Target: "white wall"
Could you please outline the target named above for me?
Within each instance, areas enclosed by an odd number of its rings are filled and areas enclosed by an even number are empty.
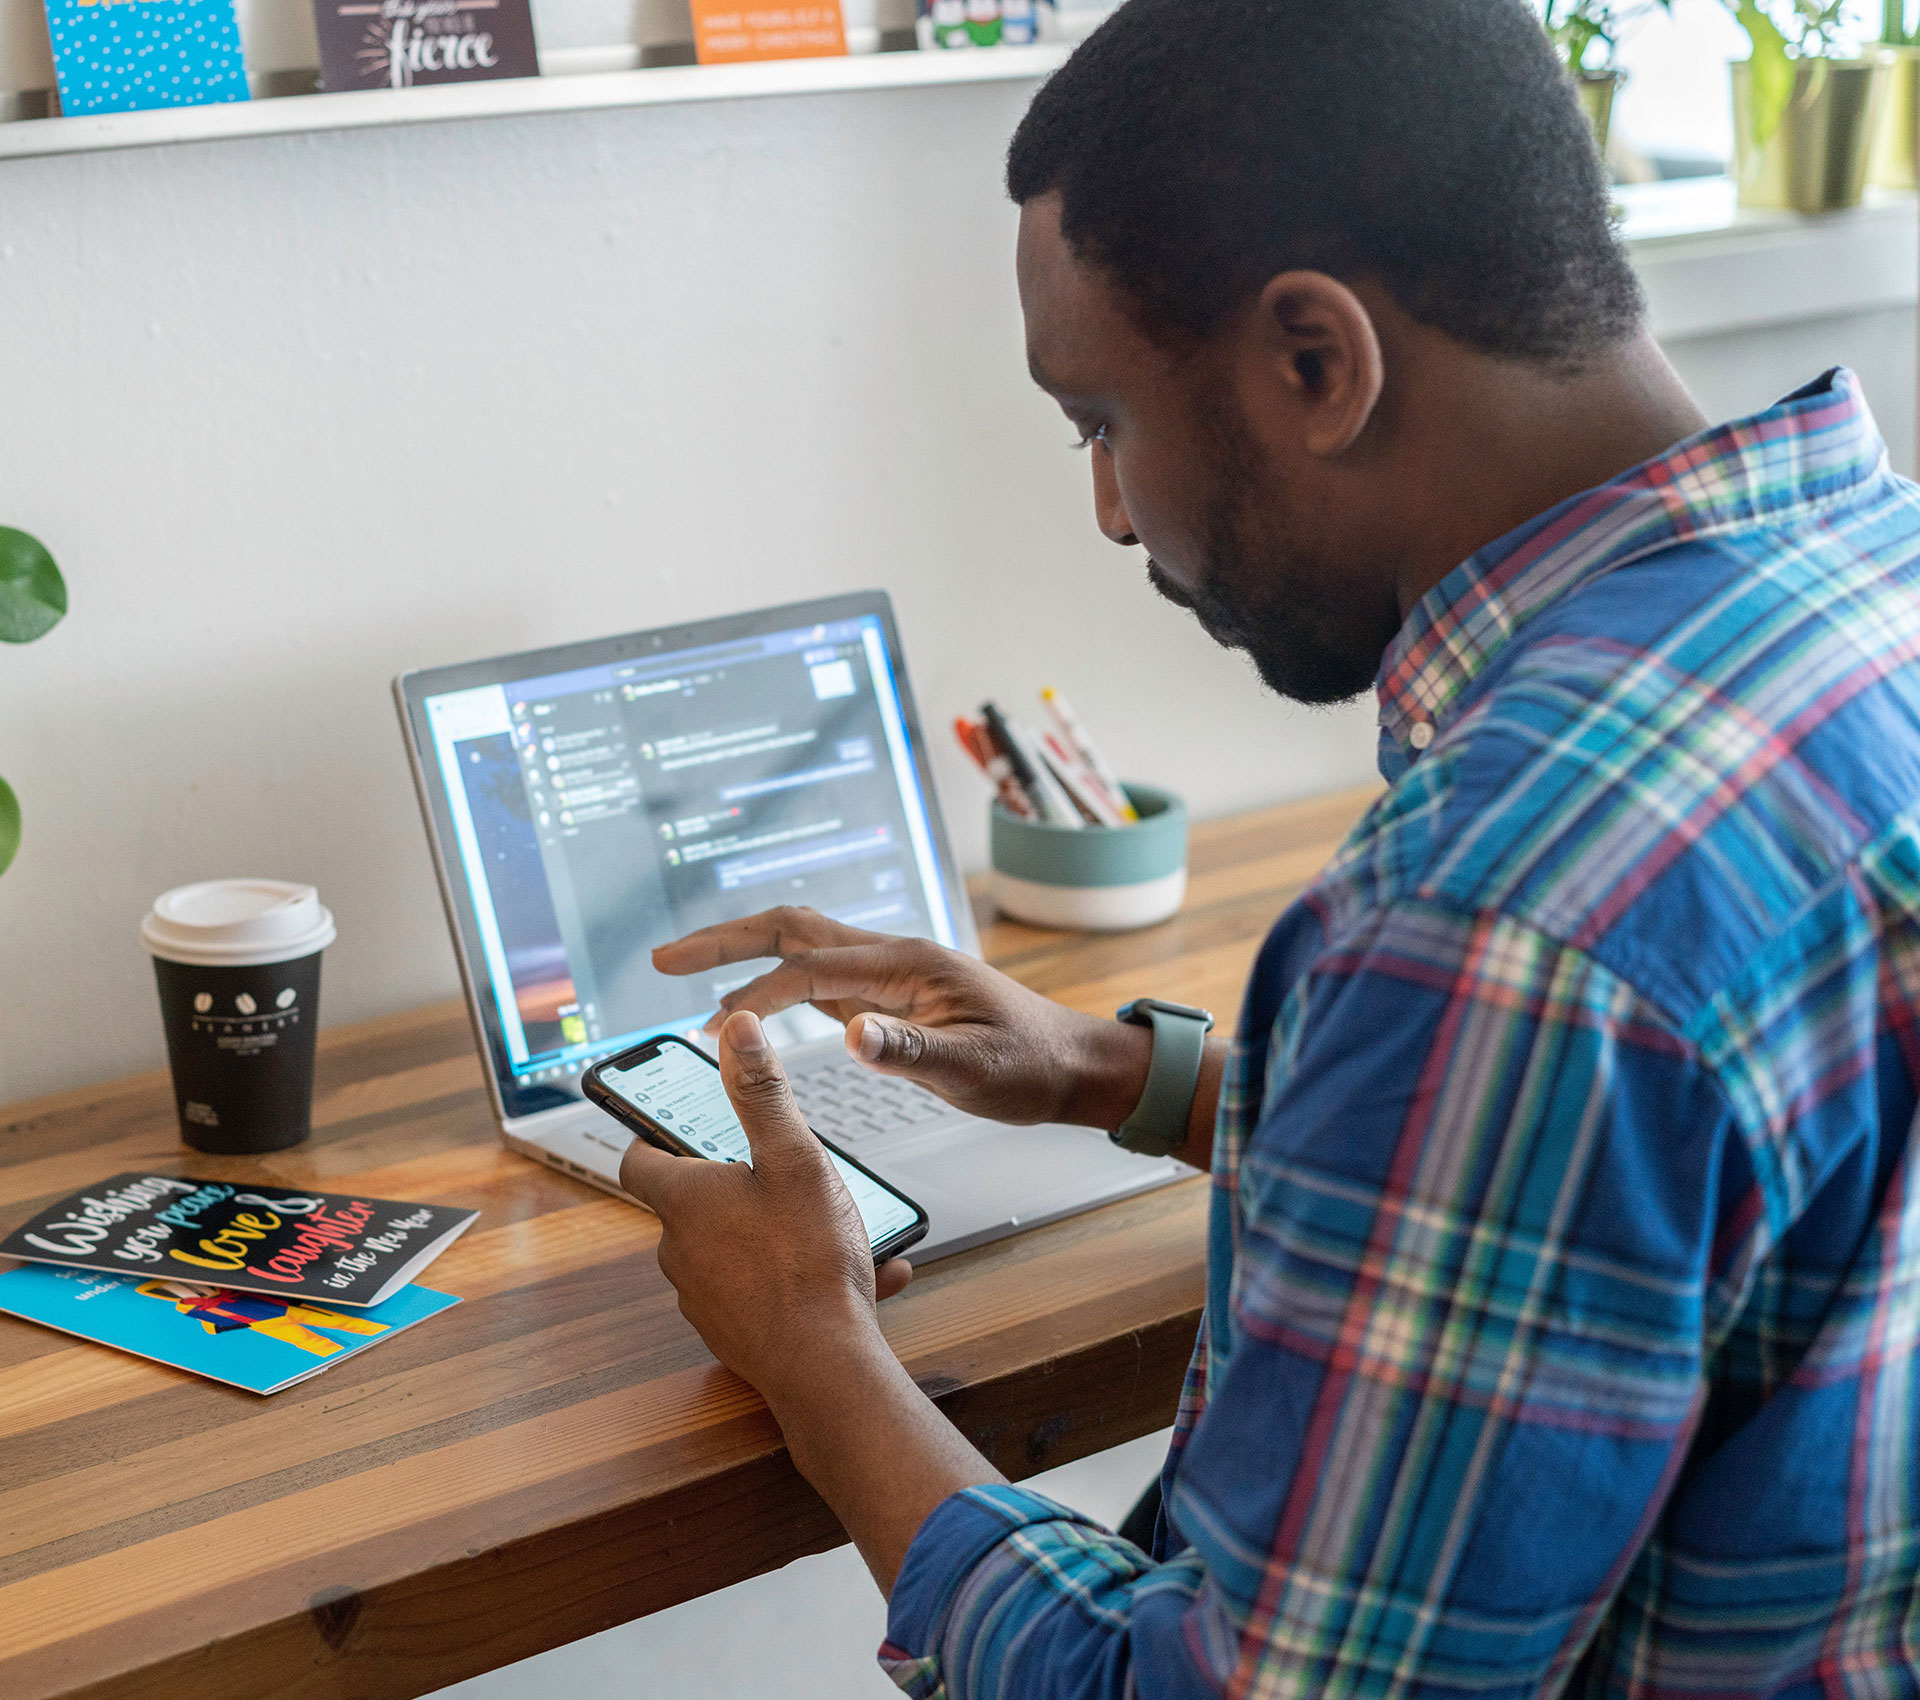
[[[160,1063],[161,1037],[135,927],[153,893],[187,879],[254,871],[317,882],[341,924],[326,970],[326,1018],[347,1021],[453,993],[455,975],[386,689],[394,671],[876,583],[895,594],[955,833],[969,865],[983,859],[983,795],[940,727],[986,692],[1021,701],[1049,681],[1066,689],[1134,775],[1175,784],[1202,816],[1365,778],[1373,744],[1365,714],[1289,710],[1146,589],[1136,560],[1099,539],[1067,428],[1025,378],[998,156],[1030,90],[1013,84],[550,116],[0,163],[0,520],[39,533],[68,572],[74,613],[40,645],[0,653],[0,764],[27,812],[24,850],[0,886],[0,1103]],[[1718,389],[1764,402],[1785,385],[1716,350]],[[1900,403],[1911,455],[1911,319],[1902,365],[1867,377],[1878,404]]]
[[[1832,365],[1845,363],[1860,375],[1895,470],[1911,477],[1916,463],[1914,373],[1916,361],[1916,317],[1912,304],[1772,326],[1765,330],[1695,336],[1669,342],[1666,349],[1700,405],[1713,418],[1725,418],[1762,408]]]
[[[1031,89],[1010,85],[600,113],[11,162],[0,169],[0,518],[41,535],[69,575],[74,612],[40,645],[0,654],[0,766],[22,798],[28,836],[0,891],[0,1102],[159,1063],[161,1036],[135,927],[153,893],[187,879],[255,870],[317,882],[341,925],[325,971],[326,1018],[348,1020],[451,994],[455,975],[386,687],[394,671],[860,586],[893,590],[963,857],[983,859],[983,793],[939,728],[987,691],[1018,700],[1058,683],[1137,775],[1174,783],[1204,815],[1364,775],[1372,741],[1362,718],[1286,711],[1146,589],[1137,560],[1098,537],[1068,428],[1025,378],[998,155]]]

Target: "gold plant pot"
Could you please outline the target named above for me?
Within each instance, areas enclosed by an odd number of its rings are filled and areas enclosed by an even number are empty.
[[[1612,109],[1618,91],[1626,79],[1622,71],[1596,73],[1580,72],[1575,77],[1576,88],[1583,109],[1592,129],[1601,158],[1606,159]]]
[[[1879,114],[1873,127],[1868,175],[1869,184],[1886,189],[1912,191],[1920,186],[1920,173],[1916,169],[1916,159],[1920,152],[1920,47],[1883,48],[1886,68]]]
[[[1878,59],[1850,61],[1812,59],[1795,62],[1794,88],[1775,132],[1762,147],[1753,140],[1751,73],[1746,61],[1732,64],[1736,175],[1739,201],[1742,206],[1791,209],[1809,215],[1858,205],[1865,182],[1870,144],[1886,68]]]

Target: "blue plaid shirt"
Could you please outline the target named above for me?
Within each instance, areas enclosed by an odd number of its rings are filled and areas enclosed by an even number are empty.
[[[893,1593],[883,1664],[913,1696],[1605,1695],[1684,1700],[1766,1695],[1887,1697],[1920,1693],[1920,1202],[1910,1140],[1920,1072],[1920,490],[1893,474],[1853,376],[1838,370],[1765,413],[1712,430],[1528,523],[1463,563],[1421,601],[1386,657],[1379,684],[1385,793],[1262,947],[1233,1046],[1215,1142],[1208,1307],[1163,1480],[1165,1507],[1152,1554],[1022,1488],[972,1488],[942,1503],[919,1531]]]

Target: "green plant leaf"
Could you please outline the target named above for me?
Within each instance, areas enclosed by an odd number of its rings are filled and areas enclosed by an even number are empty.
[[[16,797],[4,779],[0,779],[0,873],[4,873],[13,860],[19,845],[21,833],[21,817]]]
[[[0,525],[0,642],[23,644],[43,636],[66,614],[68,604],[65,584],[51,555],[37,539],[22,531]]]
[[[1788,56],[1785,36],[1754,0],[1730,0],[1736,17],[1752,44],[1750,62],[1750,123],[1755,147],[1764,147],[1777,131],[1793,92],[1795,66]]]

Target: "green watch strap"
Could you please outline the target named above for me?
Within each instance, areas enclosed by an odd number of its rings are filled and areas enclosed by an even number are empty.
[[[1214,1019],[1207,1010],[1142,997],[1118,1010],[1116,1018],[1132,1025],[1151,1026],[1153,1037],[1148,1079],[1135,1110],[1111,1136],[1114,1143],[1138,1154],[1168,1156],[1184,1144],[1208,1034]]]

